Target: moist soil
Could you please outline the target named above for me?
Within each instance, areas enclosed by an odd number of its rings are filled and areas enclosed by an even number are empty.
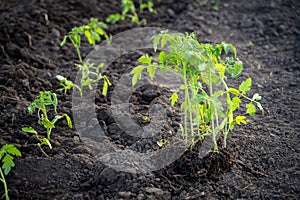
[[[60,42],[72,27],[87,23],[92,16],[104,21],[106,16],[120,11],[119,1],[72,0],[68,1],[45,0],[26,0],[16,1],[9,0],[0,2],[0,88],[0,144],[13,143],[22,151],[22,157],[15,159],[15,166],[7,177],[11,199],[162,199],[300,199],[299,179],[300,83],[300,45],[299,0],[278,1],[220,1],[217,8],[216,1],[172,0],[154,1],[157,14],[143,12],[140,16],[148,20],[146,26],[172,29],[181,32],[196,32],[200,41],[208,43],[218,43],[223,41],[234,44],[238,51],[238,57],[244,62],[244,72],[241,80],[251,76],[253,80],[252,90],[258,92],[263,97],[261,102],[265,110],[265,116],[258,115],[248,119],[247,125],[239,126],[229,135],[227,149],[221,149],[219,154],[210,153],[202,158],[197,153],[201,146],[198,142],[193,151],[188,151],[173,163],[162,169],[146,174],[135,174],[117,171],[96,161],[83,142],[75,128],[68,129],[65,121],[60,121],[50,137],[54,149],[43,147],[47,157],[38,149],[36,137],[21,131],[24,126],[37,126],[36,118],[28,114],[27,107],[41,90],[56,91],[59,101],[58,112],[72,114],[72,94],[57,91],[60,86],[55,77],[59,74],[75,81],[77,71],[75,67],[76,53],[70,44],[61,47]],[[133,149],[140,152],[157,148],[156,140],[140,141],[125,134],[119,129],[113,118],[110,108],[110,97],[113,85],[105,98],[98,92],[95,97],[97,118],[114,144],[121,146],[134,144]],[[143,126],[148,123],[140,119],[139,112],[146,116],[150,103],[158,97],[163,104],[167,93],[164,89],[149,85],[136,91],[131,100],[132,106],[132,118]],[[110,65],[109,77],[119,77],[121,71],[130,69],[136,65],[141,52],[135,52],[119,58]],[[108,27],[107,32],[113,35],[139,26],[127,20]],[[170,115],[170,123],[163,127],[164,132],[174,129],[178,120]],[[81,48],[83,59],[93,49],[84,41]]]

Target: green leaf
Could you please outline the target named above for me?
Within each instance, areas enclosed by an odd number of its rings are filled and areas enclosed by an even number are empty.
[[[174,106],[177,101],[178,103],[178,96],[176,92],[174,92],[169,99],[170,101],[171,99],[171,106]]]
[[[229,88],[229,90],[228,91],[234,95],[238,96],[239,94],[239,90],[238,90],[234,88]]]
[[[105,76],[103,78],[104,82],[102,90],[102,95],[106,96],[107,95],[108,87],[109,86],[111,86],[112,85],[108,78]]]
[[[246,109],[246,113],[253,117],[256,112],[256,108],[251,101],[250,103],[246,105],[247,111]]]
[[[106,22],[113,23],[114,24],[122,19],[122,16],[118,13],[116,14],[111,14],[106,18]]]
[[[240,123],[247,124],[246,119],[245,121],[246,117],[244,116],[237,116],[235,120],[238,125],[242,124]]]
[[[168,40],[168,36],[170,35],[166,34],[162,36],[161,41],[161,48],[163,48],[166,44]]]
[[[232,109],[234,109],[231,111],[234,111],[238,108],[240,107],[241,99],[238,97],[233,97],[232,100],[233,105]]]
[[[251,77],[250,79],[249,77],[247,80],[242,82],[239,87],[239,91],[243,94],[244,94],[251,89],[252,81]]]
[[[155,74],[156,66],[157,65],[152,64],[154,65],[150,65],[147,67],[147,71],[150,77],[153,78]]]
[[[226,72],[230,74],[233,79],[235,79],[239,77],[242,73],[243,67],[242,62],[239,61],[235,63],[233,67],[228,67],[226,70]]]
[[[21,152],[12,144],[6,144],[5,146],[4,144],[4,149],[10,154],[16,156],[21,156]]]
[[[223,45],[225,53],[228,54],[229,52],[230,47],[229,46],[228,44],[224,43]]]
[[[161,51],[158,58],[159,62],[164,65],[167,63],[165,63],[166,59],[166,53],[163,51]]]
[[[81,84],[83,86],[87,86],[91,85],[92,80],[88,78],[89,79],[84,80]]]
[[[214,92],[213,96],[216,97],[222,96],[224,93],[224,91],[223,90],[219,90],[219,91]]]
[[[229,49],[231,49],[233,51],[235,59],[236,57],[236,48],[231,44],[222,43],[223,45],[224,50],[227,55],[229,53]]]
[[[142,56],[137,60],[143,64],[151,64],[152,59],[151,55],[149,58],[148,54],[146,54]]]
[[[11,168],[15,166],[14,162],[13,161],[14,158],[10,155],[9,154],[5,154],[7,155],[3,158],[2,163],[3,161],[2,169],[4,170],[4,174],[6,175],[10,172]]]
[[[47,118],[43,118],[42,121],[43,126],[47,129],[50,128],[55,128],[54,124],[48,119]]]
[[[142,66],[140,65],[136,67],[129,73],[134,75],[132,79],[132,86],[135,86],[137,82],[137,81],[141,79],[141,74],[145,67],[146,66]]]
[[[47,138],[44,138],[39,141],[41,141],[40,146],[44,145],[49,146],[50,149],[52,149],[52,146],[50,142]]]
[[[161,39],[161,35],[158,35],[154,38],[153,43],[153,48],[155,52],[157,51],[157,47],[160,39]]]
[[[72,122],[70,116],[66,114],[63,114],[63,117],[65,117],[67,121],[67,123],[70,129],[71,127],[72,129]]]
[[[95,29],[95,32],[100,35],[105,35],[106,34],[104,30],[98,27]]]
[[[56,78],[60,81],[62,81],[66,79],[66,78],[60,75],[57,75]]]
[[[84,33],[88,41],[91,45],[94,45],[95,43],[94,39],[91,37],[91,34],[89,30],[85,30]]]
[[[64,37],[61,43],[60,42],[60,46],[64,46],[66,42],[68,36],[64,36]]]
[[[200,93],[202,94],[196,94],[196,97],[194,101],[192,102],[195,103],[199,103],[205,100],[207,100],[207,94],[204,92]]]
[[[35,134],[38,134],[36,130],[34,128],[30,127],[24,127],[23,126],[22,131]]]

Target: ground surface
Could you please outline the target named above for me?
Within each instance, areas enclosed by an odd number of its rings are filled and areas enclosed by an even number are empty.
[[[0,8],[0,108],[0,144],[13,143],[22,150],[23,156],[16,160],[16,166],[7,178],[12,199],[300,199],[299,161],[300,105],[300,42],[299,1],[227,1],[220,3],[219,10],[214,10],[211,1],[184,1],[164,0],[156,4],[157,15],[146,13],[142,15],[148,22],[147,26],[152,26],[172,29],[181,32],[189,32],[196,31],[201,41],[214,43],[224,41],[234,44],[238,50],[239,57],[244,63],[244,73],[243,78],[252,77],[254,83],[253,90],[257,91],[263,96],[262,103],[266,111],[265,117],[258,116],[248,120],[248,124],[235,130],[228,138],[228,148],[222,151],[220,155],[209,155],[203,159],[197,159],[196,152],[189,152],[167,168],[147,175],[141,175],[118,172],[100,164],[96,165],[76,131],[67,129],[65,122],[60,122],[60,127],[54,130],[52,136],[53,150],[45,149],[49,157],[45,157],[36,146],[36,141],[32,136],[21,131],[22,126],[34,125],[34,119],[30,118],[27,112],[27,107],[40,90],[56,90],[60,87],[55,77],[58,73],[74,80],[76,72],[72,64],[76,59],[76,54],[71,46],[60,47],[59,44],[63,37],[72,27],[86,23],[91,16],[104,20],[107,14],[119,12],[118,1],[109,1],[98,2],[93,0],[83,1],[76,0],[66,1],[55,1],[31,0],[27,1],[0,1]],[[113,120],[105,98],[99,96],[97,103],[98,119],[103,120],[115,143],[122,143],[124,139]],[[59,112],[71,114],[71,94],[65,95],[57,91],[60,105]],[[107,32],[114,34],[136,27],[128,21],[110,26]],[[135,63],[138,55],[120,58],[112,65],[122,67]],[[92,50],[87,45],[83,45],[83,58]],[[161,91],[156,91],[154,97],[159,96]],[[45,13],[49,19],[49,24],[45,19]],[[141,91],[141,96],[148,96]]]

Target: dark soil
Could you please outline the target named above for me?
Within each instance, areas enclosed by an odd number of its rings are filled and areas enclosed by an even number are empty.
[[[224,41],[234,44],[237,48],[239,57],[244,63],[244,73],[242,78],[252,77],[254,83],[251,89],[263,95],[262,103],[266,111],[264,118],[258,115],[254,118],[248,119],[248,124],[237,128],[229,136],[227,149],[222,149],[219,154],[209,154],[204,158],[199,158],[196,150],[187,152],[179,159],[167,167],[149,174],[132,174],[113,170],[96,161],[86,148],[75,129],[68,129],[66,123],[61,121],[51,135],[53,150],[43,147],[49,157],[45,157],[37,146],[34,137],[21,131],[22,126],[37,126],[36,119],[28,116],[27,107],[41,90],[57,91],[59,102],[59,113],[67,113],[72,116],[71,109],[72,95],[58,92],[59,85],[55,77],[58,73],[74,81],[76,74],[73,64],[76,60],[76,53],[70,44],[60,48],[60,42],[72,27],[84,24],[93,16],[103,21],[108,14],[119,12],[119,1],[106,1],[98,2],[94,0],[82,1],[78,0],[62,1],[52,0],[46,1],[42,0],[0,1],[0,103],[0,144],[13,143],[22,151],[22,157],[16,159],[16,165],[7,177],[11,199],[171,199],[300,199],[299,151],[300,121],[300,67],[299,63],[300,53],[300,2],[296,0],[279,1],[220,1],[219,8],[215,10],[213,1],[171,0],[154,1],[157,16],[146,12],[140,15],[148,20],[147,26],[167,28],[181,32],[197,32],[200,41],[215,43]],[[109,109],[109,99],[96,94],[97,114],[114,144],[123,145],[133,140],[118,129]],[[136,113],[140,112],[146,115],[149,103],[156,98],[163,98],[164,90],[157,88],[141,88],[132,99],[135,105],[132,115],[140,122]],[[123,56],[112,64],[117,68],[124,68],[135,65],[140,52],[129,56]],[[115,34],[138,26],[128,21],[109,26],[108,33]],[[133,147],[142,152],[148,147],[154,148],[156,141],[140,141],[140,146]],[[82,48],[83,57],[87,56],[91,49],[84,41]],[[165,127],[165,131],[177,127],[173,124]],[[113,70],[112,75],[118,76],[117,72]],[[45,14],[50,21],[46,21]]]

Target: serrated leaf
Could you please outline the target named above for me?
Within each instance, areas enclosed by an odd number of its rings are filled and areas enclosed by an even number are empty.
[[[168,35],[166,34],[162,36],[161,41],[161,48],[163,48],[166,44],[168,40]]]
[[[137,81],[141,79],[141,74],[145,67],[146,66],[142,66],[140,65],[136,67],[129,73],[134,75],[132,79],[132,86],[135,86],[137,82]]]
[[[153,78],[155,74],[156,66],[157,65],[150,65],[148,66],[147,67],[147,71],[151,79],[152,78]]]
[[[246,113],[249,114],[250,116],[254,116],[254,115],[256,112],[256,108],[251,101],[250,103],[246,105],[246,110],[247,108]]]
[[[164,65],[167,63],[165,63],[166,59],[166,53],[163,51],[161,51],[158,58],[159,62]]]
[[[34,128],[30,127],[24,127],[23,126],[22,131],[35,134],[38,134],[36,130]]]
[[[232,99],[233,107],[232,108],[234,112],[237,108],[241,107],[240,106],[241,100],[239,97],[234,97]]]
[[[244,94],[251,89],[252,81],[251,77],[250,79],[249,77],[247,80],[242,82],[239,87],[239,91],[243,94]]]
[[[178,103],[178,96],[176,92],[174,92],[169,99],[171,102],[171,106],[174,106],[177,101]]]
[[[21,156],[21,152],[12,144],[6,144],[5,146],[4,144],[4,149],[10,154],[16,156]]]
[[[242,124],[240,123],[247,124],[246,119],[245,121],[246,117],[244,116],[237,116],[235,120],[238,125]]]
[[[11,168],[15,166],[15,165],[13,161],[13,159],[14,159],[11,155],[7,154],[6,155],[2,160],[3,163],[2,168],[4,170],[4,174],[6,175],[10,172]]]

